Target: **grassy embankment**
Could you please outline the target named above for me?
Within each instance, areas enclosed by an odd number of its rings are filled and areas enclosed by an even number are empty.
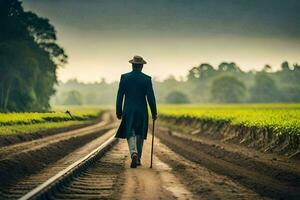
[[[0,113],[0,135],[10,135],[36,132],[48,129],[55,128],[60,128],[69,126],[77,124],[83,124],[91,121],[96,119],[100,114],[103,110],[100,106],[60,106],[58,107],[54,107],[52,112],[42,113]],[[68,114],[64,112],[68,109],[71,113],[72,117]]]
[[[244,104],[238,105],[237,103],[232,105],[163,105],[159,107],[159,112],[162,117],[170,117],[180,119],[185,119],[189,120],[193,119],[205,122],[228,123],[234,125],[242,125],[246,127],[253,128],[251,127],[263,128],[274,131],[272,132],[278,135],[286,134],[291,135],[300,135],[300,104]]]
[[[210,136],[214,138],[241,144],[258,149],[262,151],[274,152],[300,158],[300,104],[242,104],[238,105],[232,104],[234,105],[161,105],[159,108],[161,123],[173,129],[176,129],[188,134],[203,136]]]

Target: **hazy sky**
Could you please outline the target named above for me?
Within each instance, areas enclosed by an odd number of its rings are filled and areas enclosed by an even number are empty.
[[[143,0],[23,0],[23,4],[26,10],[31,10],[42,16],[49,18],[51,23],[56,27],[59,45],[63,46],[69,56],[69,63],[63,68],[59,70],[59,79],[65,81],[71,78],[77,78],[82,81],[88,82],[97,81],[104,76],[108,81],[118,80],[121,73],[129,71],[130,67],[128,61],[134,55],[142,55],[148,63],[143,70],[150,75],[161,79],[165,78],[171,74],[177,77],[186,75],[189,68],[205,61],[216,66],[223,61],[234,61],[244,70],[260,69],[267,63],[278,69],[282,61],[287,60],[293,63],[300,62],[300,0]]]

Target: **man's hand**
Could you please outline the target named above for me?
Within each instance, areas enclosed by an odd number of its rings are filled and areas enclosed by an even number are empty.
[[[116,117],[120,120],[122,119],[122,115]]]
[[[152,118],[154,120],[158,119],[157,118],[157,115],[153,115]]]

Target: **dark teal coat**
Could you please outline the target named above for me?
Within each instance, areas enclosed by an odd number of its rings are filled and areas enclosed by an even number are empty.
[[[117,95],[116,108],[116,116],[122,116],[122,120],[116,135],[117,138],[127,138],[131,136],[134,130],[135,134],[142,135],[145,140],[147,138],[148,122],[148,117],[147,100],[151,110],[152,116],[157,115],[156,103],[152,85],[151,77],[137,70],[133,70],[133,71],[122,75],[120,80],[119,87]],[[123,100],[125,97],[124,104],[123,106]]]

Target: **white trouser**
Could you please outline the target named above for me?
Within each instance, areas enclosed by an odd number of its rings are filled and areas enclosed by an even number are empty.
[[[130,155],[134,154],[132,153],[137,153],[138,155],[139,160],[141,158],[143,145],[144,140],[141,135],[136,135],[134,132],[131,137],[127,138],[128,145],[129,147]]]

